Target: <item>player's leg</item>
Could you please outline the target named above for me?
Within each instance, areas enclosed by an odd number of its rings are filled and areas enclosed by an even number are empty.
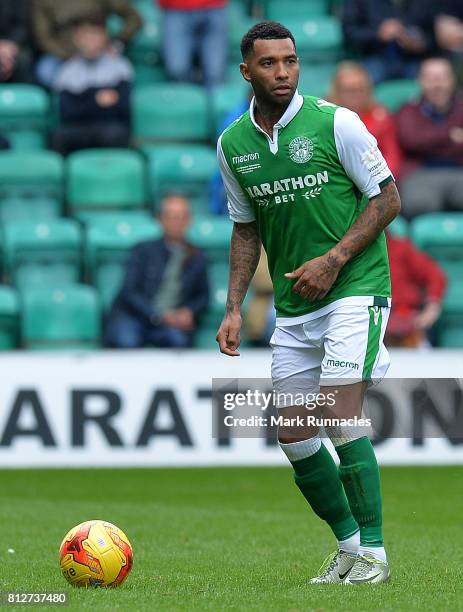
[[[296,484],[315,513],[329,525],[338,541],[339,549],[328,558],[319,575],[313,582],[341,582],[354,563],[358,545],[358,526],[353,517],[335,464],[329,452],[321,442],[317,426],[306,425],[309,410],[298,401],[298,405],[294,405],[294,401],[314,395],[318,390],[319,365],[322,353],[314,348],[311,352],[303,343],[303,336],[298,348],[297,330],[293,327],[289,330],[277,329],[272,339],[273,352],[272,365],[272,375],[277,405],[283,421],[279,428],[278,435],[280,446],[294,468],[294,476]],[[299,417],[303,424],[296,422]]]
[[[327,316],[327,328],[325,338],[325,356],[322,362],[321,387],[326,395],[333,394],[337,397],[335,404],[329,408],[324,408],[324,417],[347,419],[361,416],[364,396],[368,381],[381,379],[387,370],[390,359],[382,342],[389,312],[389,308],[373,307],[346,307],[338,309]],[[340,460],[339,472],[352,513],[360,527],[359,572],[355,572],[355,565],[346,582],[353,582],[357,573],[360,582],[372,581],[381,582],[390,578],[384,546],[382,527],[382,502],[379,469],[374,451],[366,431],[360,427],[345,429],[327,426],[326,431],[333,443]]]

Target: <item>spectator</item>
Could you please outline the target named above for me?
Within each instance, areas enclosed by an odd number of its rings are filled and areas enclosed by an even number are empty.
[[[435,26],[435,33],[437,42],[441,50],[447,53],[449,57],[453,62],[458,74],[460,85],[463,84],[463,4],[461,0],[442,0],[439,4],[439,14],[436,19]]]
[[[268,269],[268,263],[265,251],[262,249],[259,263],[251,283],[252,295],[246,314],[244,322],[247,336],[252,346],[257,347],[268,346],[270,340],[275,328],[276,314],[274,302],[273,284]]]
[[[76,23],[83,20],[93,19],[95,15],[104,15],[105,20],[114,13],[124,19],[124,26],[118,35],[113,41],[112,48],[113,53],[120,52],[141,26],[141,20],[137,12],[128,0],[34,0],[33,23],[37,47],[40,52],[44,54],[39,61],[36,68],[38,82],[47,87],[51,87],[60,64],[71,57],[75,51],[73,35],[73,30]]]
[[[26,7],[26,0],[1,0],[0,5],[0,82],[29,82],[31,79],[31,56],[28,47],[29,22]]]
[[[83,148],[102,147],[127,147],[130,139],[130,82],[132,78],[132,69],[127,59],[109,51],[109,41],[106,31],[104,17],[95,15],[92,19],[81,21],[75,27],[73,34],[73,43],[77,52],[72,58],[64,62],[59,69],[55,83],[55,90],[59,93],[61,125],[54,133],[52,145],[55,150],[64,155]]]
[[[390,265],[393,298],[391,312],[386,332],[385,341],[389,346],[412,347],[424,346],[427,342],[427,334],[440,315],[442,302],[446,287],[446,277],[440,266],[427,255],[415,248],[410,240],[396,237],[387,232],[387,243]]]
[[[164,235],[160,240],[143,242],[134,248],[128,261],[125,279],[121,290],[116,298],[111,310],[106,331],[106,345],[118,348],[134,348],[150,345],[161,347],[191,347],[194,331],[199,318],[208,305],[208,283],[205,257],[199,249],[186,241],[185,237],[190,218],[188,201],[182,196],[171,195],[164,198],[159,219],[164,229]]]
[[[373,95],[371,80],[367,71],[362,65],[354,62],[347,61],[339,64],[331,88],[330,100],[338,105],[346,107],[357,113],[365,124],[368,130],[377,139],[379,147],[389,167],[396,178],[398,178],[401,164],[401,151],[398,143],[395,123],[393,115],[383,106],[376,102]]]
[[[435,2],[424,2],[420,0],[346,0],[344,4],[343,19],[343,28],[346,42],[350,49],[360,55],[372,79],[375,84],[384,80],[404,78],[415,78],[418,72],[419,62],[434,44],[433,33],[433,22],[435,11]]]
[[[402,213],[409,218],[420,213],[436,211],[448,207],[463,210],[463,100],[456,95],[455,80],[450,62],[444,58],[431,58],[424,61],[421,67],[419,79],[422,92],[421,98],[417,101],[406,104],[400,109],[397,119],[399,140],[406,158],[403,171],[404,177],[401,183]]]
[[[213,86],[223,81],[225,73],[227,55],[228,27],[226,9],[227,0],[158,0],[164,14],[163,39],[163,53],[165,66],[169,78],[175,81],[184,82],[195,80],[193,76],[194,60],[198,59],[201,72],[202,82],[207,86]]]

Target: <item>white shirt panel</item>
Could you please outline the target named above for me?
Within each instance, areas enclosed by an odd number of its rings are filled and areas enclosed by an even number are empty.
[[[247,223],[255,221],[255,216],[251,206],[247,197],[230,168],[224,155],[221,143],[222,139],[222,134],[218,140],[217,149],[217,155],[221,174],[227,196],[227,203],[229,212],[229,216],[232,221],[239,223]]]
[[[336,146],[339,158],[347,174],[362,193],[370,199],[378,195],[381,191],[379,184],[392,175],[388,166],[378,147],[376,139],[368,130],[357,114],[343,107],[339,107],[334,113],[334,132]]]

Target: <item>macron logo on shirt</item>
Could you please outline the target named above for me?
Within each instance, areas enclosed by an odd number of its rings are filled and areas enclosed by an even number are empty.
[[[243,163],[256,160],[260,158],[260,154],[257,152],[253,153],[251,153],[239,156],[234,156],[232,159],[233,164],[236,165],[236,164]]]

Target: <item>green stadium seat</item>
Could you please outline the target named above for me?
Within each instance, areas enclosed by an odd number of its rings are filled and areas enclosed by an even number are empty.
[[[336,63],[322,63],[320,64],[311,64],[309,65],[301,64],[300,69],[300,76],[298,90],[302,95],[312,95],[325,98],[329,92],[336,67]]]
[[[188,231],[188,237],[191,242],[204,250],[210,262],[219,263],[227,263],[229,258],[229,248],[233,223],[226,217],[207,215],[201,216],[199,215],[193,218],[193,222]]]
[[[67,162],[67,199],[72,212],[77,215],[81,212],[103,210],[134,209],[143,207],[146,200],[146,181],[144,160],[138,152],[121,149],[90,149],[74,153],[69,156]]]
[[[127,217],[121,214],[93,220],[89,223],[86,236],[85,260],[89,278],[99,291],[104,311],[108,310],[121,285],[125,271],[126,262],[130,251],[138,242],[160,238],[162,232],[161,227],[154,219],[146,218]]]
[[[133,130],[135,139],[140,143],[152,141],[207,140],[210,134],[207,109],[207,100],[204,88],[198,85],[177,83],[165,84],[144,85],[136,87],[133,96]]]
[[[27,198],[37,198],[41,197],[61,200],[63,196],[63,160],[59,154],[49,151],[31,152],[1,151],[0,156],[0,198],[16,197]]]
[[[233,112],[243,104],[248,98],[250,89],[246,82],[241,78],[240,83],[229,83],[215,88],[212,95],[213,109],[213,114],[214,136],[219,136],[225,118],[228,114]]]
[[[267,0],[267,6],[266,15],[267,19],[277,21],[285,24],[289,16],[292,18],[297,18],[301,20],[305,20],[314,16],[318,16],[327,15],[329,11],[329,0],[283,0]]]
[[[141,30],[135,36],[128,45],[127,52],[129,58],[135,66],[142,64],[151,67],[159,65],[161,61],[161,47],[162,43],[161,36],[162,28],[161,30],[162,14],[154,1],[150,0],[146,0],[142,2],[137,2],[137,9],[142,17],[143,23]]]
[[[194,337],[194,345],[198,348],[216,348],[217,344],[215,340],[218,328],[224,315],[227,295],[228,279],[228,264],[225,263],[221,273],[219,268],[216,263],[216,270],[211,266],[209,270],[210,294],[210,304],[208,310],[202,317],[200,321],[199,327]]]
[[[46,144],[46,133],[48,128],[49,98],[46,92],[38,86],[22,84],[1,84],[0,89],[0,131],[9,139],[13,149],[43,149]]]
[[[463,263],[463,213],[459,212],[450,212],[446,213],[432,213],[420,215],[411,221],[410,228],[412,240],[417,246],[425,251],[438,260],[456,260]]]
[[[285,26],[291,30],[297,42],[297,48],[298,54],[302,63],[306,62],[333,63],[341,58],[343,49],[343,39],[340,22],[337,18],[329,16],[315,16],[306,20],[301,20],[296,17],[290,16],[285,21]]]
[[[377,101],[382,104],[392,112],[396,112],[402,105],[416,98],[420,95],[420,88],[417,80],[411,79],[400,79],[398,80],[392,80],[381,83],[375,87],[374,94]]]
[[[443,305],[442,313],[437,325],[439,345],[444,347],[453,348],[463,348],[463,276],[461,272],[463,268],[463,258],[459,263],[455,262],[453,267],[444,266],[446,270],[448,278],[448,290]]]
[[[247,16],[241,19],[235,19],[233,26],[229,32],[229,59],[237,68],[237,63],[242,62],[240,47],[241,40],[244,35],[250,28],[261,20],[259,17],[247,17]]]
[[[96,348],[100,345],[101,329],[101,308],[97,291],[91,287],[80,285],[71,285],[60,287],[38,288],[28,288],[21,293],[22,303],[22,323],[21,327],[23,347],[34,350],[58,350],[91,349]]]
[[[77,221],[68,219],[51,219],[38,222],[26,221],[7,224],[4,229],[4,245],[5,267],[11,279],[17,286],[44,285],[71,283],[77,282],[80,276],[81,262],[81,230]]]
[[[204,145],[191,145],[187,146],[175,145],[168,145],[164,146],[145,146],[142,150],[147,158],[148,178],[151,198],[158,209],[161,197],[170,192],[183,193],[189,197],[194,212],[208,212],[209,200],[209,184],[217,169],[217,161],[215,149]]]
[[[392,222],[387,228],[389,232],[393,235],[397,237],[404,238],[408,237],[409,231],[409,225],[407,221],[404,217],[398,216]]]
[[[13,197],[0,200],[0,222],[3,226],[8,223],[18,221],[45,220],[58,217],[61,213],[61,204],[58,200],[50,198],[25,198]]]
[[[10,350],[18,347],[19,329],[19,313],[20,313],[18,296],[16,292],[12,287],[0,286],[0,351]]]
[[[138,63],[133,65],[135,76],[135,86],[140,86],[148,84],[159,83],[167,83],[168,81],[165,71],[163,67],[159,65],[150,65]]]

